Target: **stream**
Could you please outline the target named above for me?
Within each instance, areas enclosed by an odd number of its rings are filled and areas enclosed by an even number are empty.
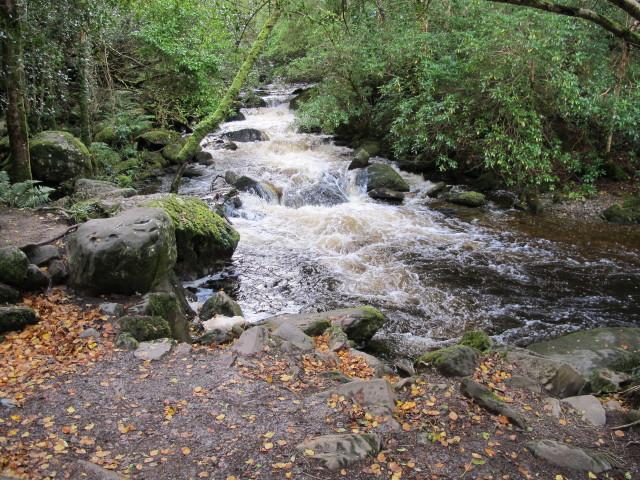
[[[412,354],[461,335],[465,329],[482,328],[500,342],[523,345],[538,339],[595,326],[640,325],[640,238],[637,227],[622,227],[597,223],[572,222],[493,207],[478,209],[457,208],[424,195],[431,183],[421,176],[400,172],[412,188],[403,204],[393,205],[368,198],[365,179],[360,171],[347,169],[354,151],[334,145],[330,136],[297,133],[295,113],[288,107],[296,86],[268,87],[265,98],[268,108],[243,109],[245,120],[226,123],[202,144],[213,156],[213,166],[195,166],[201,176],[184,180],[181,193],[209,199],[212,180],[229,170],[272,185],[281,196],[241,192],[242,206],[229,212],[229,217],[242,238],[233,258],[221,272],[185,284],[202,301],[222,287],[238,301],[251,322],[276,314],[318,311],[367,303],[380,308],[390,320],[379,336],[393,353]],[[258,129],[268,135],[269,141],[239,142],[235,151],[220,148],[214,141],[223,133],[248,128]],[[390,163],[378,156],[371,161]]]

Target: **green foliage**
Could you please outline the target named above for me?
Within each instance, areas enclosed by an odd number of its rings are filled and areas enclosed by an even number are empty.
[[[65,210],[76,224],[85,222],[91,219],[107,218],[114,214],[119,208],[106,208],[100,201],[94,200],[88,200],[75,203]]]
[[[383,138],[390,151],[399,161],[423,168],[469,172],[493,171],[503,183],[517,190],[545,189],[570,180],[591,185],[601,174],[608,134],[613,133],[613,151],[639,151],[640,135],[635,125],[640,121],[640,91],[637,87],[638,66],[632,51],[631,65],[616,94],[616,65],[621,59],[620,43],[594,25],[566,17],[474,0],[450,2],[394,2],[389,0],[352,5],[343,16],[326,2],[310,2],[313,21],[304,28],[292,20],[278,31],[284,43],[295,40],[302,28],[307,32],[304,55],[297,51],[286,72],[290,79],[320,80],[315,98],[303,103],[299,112],[302,127],[320,127],[330,133]],[[279,45],[272,54],[274,59],[292,55],[289,47]],[[376,6],[382,6],[384,19]]]
[[[12,207],[23,208],[34,208],[46,204],[49,200],[49,196],[55,189],[39,185],[40,181],[28,181],[11,184],[7,172],[0,170],[0,204],[4,204]]]

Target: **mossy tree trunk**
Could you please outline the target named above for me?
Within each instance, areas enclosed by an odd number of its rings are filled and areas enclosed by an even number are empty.
[[[79,35],[78,69],[79,77],[79,97],[80,117],[81,139],[87,148],[91,146],[90,112],[89,110],[90,100],[89,76],[90,78],[89,67],[91,50],[89,36],[84,28]]]
[[[0,7],[2,14],[2,25],[4,33],[1,39],[3,63],[3,74],[7,99],[7,110],[6,117],[10,146],[11,162],[9,174],[13,182],[20,182],[32,179],[29,150],[26,114],[24,68],[22,48],[22,36],[21,19],[22,9],[19,0],[3,0]]]
[[[179,153],[177,158],[180,167],[170,187],[173,194],[178,192],[182,176],[190,159],[195,155],[203,138],[218,127],[228,115],[233,102],[239,93],[264,47],[271,33],[281,14],[280,8],[275,8],[266,22],[230,86],[214,112],[196,125],[192,134]]]

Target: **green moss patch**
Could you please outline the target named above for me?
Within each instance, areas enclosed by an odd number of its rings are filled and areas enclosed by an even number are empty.
[[[485,333],[481,331],[470,331],[464,333],[459,343],[459,344],[474,348],[482,352],[490,350],[493,345],[492,339]]]

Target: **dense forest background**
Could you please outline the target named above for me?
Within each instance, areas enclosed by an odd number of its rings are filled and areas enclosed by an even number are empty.
[[[13,90],[23,97],[29,136],[44,130],[68,130],[80,138],[92,152],[97,175],[128,185],[146,175],[152,161],[136,149],[134,139],[147,129],[161,127],[188,133],[196,122],[215,109],[272,8],[282,8],[283,14],[246,88],[275,80],[315,84],[298,101],[300,128],[334,134],[355,144],[371,137],[382,141],[383,152],[410,170],[460,178],[492,187],[499,184],[520,192],[553,189],[579,196],[594,193],[596,180],[605,176],[617,180],[637,179],[640,169],[640,99],[637,39],[638,20],[617,5],[631,2],[576,2],[625,31],[617,34],[600,22],[483,0],[293,0],[279,6],[263,1],[190,0],[100,1],[62,0],[54,3],[40,0],[21,0],[4,4],[3,79],[6,87],[0,97],[0,107],[4,112]],[[0,143],[5,168],[10,169],[9,140]],[[17,66],[9,62],[16,39],[20,40]],[[6,16],[11,4],[19,17]],[[245,96],[243,105],[251,105],[251,96]]]

